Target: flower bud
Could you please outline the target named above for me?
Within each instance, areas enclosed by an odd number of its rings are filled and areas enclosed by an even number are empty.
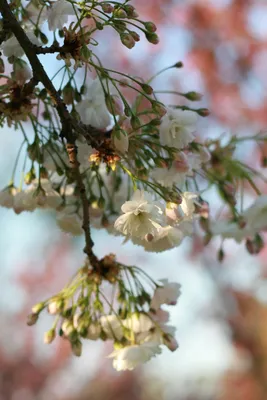
[[[145,28],[149,33],[153,33],[156,32],[157,28],[155,24],[152,22],[149,21],[144,23]]]
[[[73,103],[74,99],[74,90],[70,84],[67,84],[63,89],[62,93],[63,97],[63,99],[64,103],[68,105]]]
[[[78,339],[72,342],[71,343],[72,351],[75,356],[80,357],[82,353],[82,344],[80,340]]]
[[[45,305],[42,301],[41,303],[39,303],[33,306],[32,309],[32,313],[34,314],[38,314],[44,309]]]
[[[91,322],[89,326],[87,331],[87,335],[86,337],[91,340],[96,340],[100,337],[101,333],[101,327],[99,323],[97,322]]]
[[[139,42],[140,40],[140,36],[137,32],[133,31],[131,31],[129,32],[131,36],[132,36],[135,41],[135,42]]]
[[[124,111],[124,105],[120,96],[118,95],[112,95],[107,98],[107,107],[111,114],[118,115],[123,115]]]
[[[130,49],[134,47],[135,45],[135,41],[133,37],[131,35],[127,33],[124,33],[120,35],[120,37],[122,44],[124,44],[126,47]]]
[[[264,246],[264,242],[262,238],[259,234],[256,234],[254,238],[255,239],[249,239],[249,237],[246,241],[246,247],[249,253],[253,255],[256,254],[257,254],[261,251]]]
[[[28,315],[27,318],[27,325],[30,326],[34,325],[37,322],[38,318],[38,314],[34,313],[32,313]]]
[[[150,95],[153,93],[153,89],[150,85],[146,84],[142,84],[141,86],[143,91],[147,94]]]
[[[103,12],[110,14],[111,13],[114,11],[114,8],[111,4],[107,3],[105,4],[101,4],[101,5]]]
[[[99,30],[103,30],[104,29],[103,24],[98,21],[95,21],[96,28]],[[86,48],[86,46],[82,46],[85,48]]]
[[[155,44],[155,45],[159,43],[159,38],[157,34],[155,33],[146,32],[145,34],[147,39],[150,43]]]
[[[163,104],[159,103],[160,102],[153,101],[152,104],[153,111],[161,117],[163,117],[167,112],[167,111]]]
[[[187,99],[191,101],[199,101],[201,100],[203,96],[199,93],[194,91],[191,91],[186,93],[185,92],[184,97]]]
[[[64,320],[61,327],[62,330],[67,337],[71,335],[75,330],[75,329],[71,321],[69,320]]]
[[[164,343],[168,348],[169,350],[173,352],[173,351],[177,350],[177,349],[179,346],[177,341],[173,336],[166,334],[164,336],[163,334],[163,339]]]
[[[133,18],[137,18],[139,16],[137,12],[136,11],[135,7],[131,5],[125,5],[124,8],[126,12],[128,17]]]
[[[47,305],[48,311],[51,315],[54,315],[60,313],[64,307],[64,304],[62,300],[56,300],[51,302]]]
[[[50,329],[49,331],[45,332],[44,337],[44,342],[45,344],[49,344],[54,340],[56,335],[55,330],[56,329]]]
[[[135,130],[139,129],[140,125],[141,125],[140,122],[139,118],[133,115],[130,121],[131,125],[133,130]]]
[[[180,61],[173,65],[174,68],[182,68],[183,67],[183,63]]]
[[[115,18],[123,18],[121,19],[127,18],[127,13],[124,9],[120,8],[116,10],[115,10],[113,14]]]
[[[203,117],[206,117],[210,115],[210,114],[209,110],[205,108],[202,108],[195,111],[199,114],[197,115],[199,115]]]

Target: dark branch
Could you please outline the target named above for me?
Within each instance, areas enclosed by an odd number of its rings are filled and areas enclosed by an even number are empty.
[[[103,139],[99,139],[97,130],[93,130],[90,126],[87,126],[76,121],[69,113],[66,106],[52,82],[49,78],[37,56],[38,53],[41,53],[40,48],[32,44],[26,34],[13,14],[6,0],[0,0],[0,11],[5,22],[5,35],[0,37],[5,40],[7,30],[13,33],[24,51],[31,65],[33,73],[33,79],[24,87],[25,93],[34,89],[34,86],[41,82],[46,89],[55,105],[61,122],[62,128],[61,136],[67,140],[66,146],[72,171],[79,190],[83,209],[83,228],[85,235],[85,239],[86,245],[83,251],[87,254],[92,266],[95,270],[99,270],[99,261],[92,250],[94,244],[91,238],[89,211],[89,203],[86,194],[85,186],[79,168],[79,163],[77,159],[77,148],[75,144],[76,139],[79,133],[86,138],[88,143],[95,147],[101,146]]]

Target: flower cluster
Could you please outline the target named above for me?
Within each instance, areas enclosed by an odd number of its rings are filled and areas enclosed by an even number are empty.
[[[167,305],[175,305],[180,294],[180,285],[164,279],[158,284],[151,282],[155,290],[151,297],[143,283],[142,271],[134,267],[127,267],[115,262],[115,255],[109,255],[102,261],[105,268],[105,274],[100,274],[85,266],[78,272],[72,283],[56,296],[34,306],[28,318],[28,325],[36,323],[40,313],[46,308],[48,313],[56,317],[53,327],[44,335],[44,343],[51,343],[57,334],[70,342],[74,354],[80,357],[82,350],[82,340],[112,340],[114,344],[114,350],[108,357],[113,359],[113,367],[118,370],[131,370],[140,364],[148,361],[156,355],[161,353],[161,346],[164,345],[172,351],[176,350],[178,346],[175,336],[175,327],[168,325],[169,313],[161,307]],[[127,275],[131,282],[131,287],[127,285],[123,275]],[[108,282],[111,287],[110,291],[106,289],[104,294],[104,285]],[[134,297],[131,292],[131,288],[135,286],[136,293]],[[116,300],[113,299],[116,292]]]
[[[192,234],[193,230],[193,224],[195,207],[194,203],[199,195],[189,192],[185,192],[181,194],[181,200],[180,204],[172,203],[167,203],[164,208],[162,203],[153,201],[151,195],[145,191],[136,190],[131,201],[124,203],[121,208],[124,214],[115,221],[114,227],[125,236],[132,239],[133,243],[141,245],[148,251],[160,252],[180,245],[184,237]]]

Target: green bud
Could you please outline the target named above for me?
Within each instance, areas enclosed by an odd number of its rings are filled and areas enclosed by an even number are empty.
[[[185,92],[184,97],[191,101],[200,101],[202,99],[202,95],[200,93],[193,91],[191,91],[186,93]]]
[[[113,13],[113,14],[115,18],[127,18],[127,15],[126,11],[121,8],[117,10]]]
[[[153,93],[153,89],[150,85],[146,84],[142,84],[141,86],[143,91],[147,94],[150,95]]]
[[[130,117],[131,115],[131,108],[129,106],[125,105],[124,110],[124,112],[125,116]]]
[[[153,33],[156,32],[157,28],[155,24],[152,22],[149,21],[144,23],[145,28],[149,33]]]
[[[56,329],[50,329],[49,331],[45,332],[44,337],[44,342],[45,344],[49,344],[54,340],[56,335],[55,330]]]
[[[79,339],[75,339],[77,340],[71,342],[71,346],[73,354],[78,357],[80,357],[82,353],[82,343]]]
[[[135,116],[132,116],[131,120],[130,122],[133,129],[134,130],[138,130],[141,124],[139,118]]]
[[[155,44],[155,45],[159,43],[159,38],[157,34],[155,33],[146,32],[145,35],[147,39],[150,43]]]
[[[98,30],[103,30],[103,24],[98,21],[95,21],[96,27]]]
[[[183,63],[180,61],[176,63],[172,66],[175,68],[182,68],[183,67]]]
[[[44,309],[45,305],[45,303],[41,302],[37,304],[32,307],[32,313],[34,314],[38,314]]]

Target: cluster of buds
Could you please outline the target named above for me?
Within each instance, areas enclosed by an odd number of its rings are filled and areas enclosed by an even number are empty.
[[[151,345],[156,346],[158,354],[158,346],[165,345],[173,352],[178,346],[174,336],[175,328],[166,324],[169,318],[169,313],[161,308],[162,304],[175,305],[180,294],[180,285],[163,280],[158,285],[149,277],[154,287],[154,293],[148,293],[143,281],[143,272],[136,267],[127,267],[116,262],[115,257],[112,253],[99,261],[98,270],[91,267],[87,260],[84,265],[79,271],[71,283],[55,296],[34,306],[28,318],[28,326],[36,323],[41,312],[46,309],[50,315],[55,316],[55,320],[51,329],[44,334],[44,342],[49,345],[57,335],[64,339],[69,341],[73,352],[76,356],[80,356],[82,352],[82,339],[97,340],[113,340],[115,351],[126,349]],[[119,368],[120,369],[133,369],[131,363]],[[125,276],[131,281],[127,286]],[[110,291],[107,287],[107,281],[110,285]]]

